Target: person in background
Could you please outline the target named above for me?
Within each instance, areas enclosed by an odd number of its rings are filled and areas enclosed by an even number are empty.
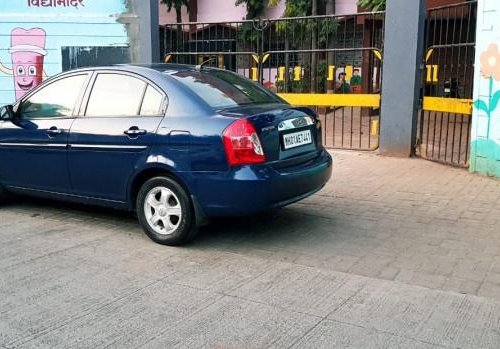
[[[337,82],[336,91],[338,93],[350,93],[351,90],[350,85],[346,80],[346,75],[344,72],[340,72],[342,73],[339,73]]]
[[[353,93],[361,93],[362,85],[362,78],[360,74],[360,70],[357,68],[353,70],[353,75],[350,80],[351,89]]]
[[[353,75],[351,78],[350,82],[351,86],[356,85],[361,85],[362,83],[362,78],[360,74],[360,70],[357,68],[356,67],[353,71]]]

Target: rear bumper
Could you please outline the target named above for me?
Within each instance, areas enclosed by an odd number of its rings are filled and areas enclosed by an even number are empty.
[[[329,153],[323,150],[317,157],[307,162],[294,167],[283,169],[277,169],[271,164],[252,166],[246,166],[222,173],[202,175],[195,175],[193,192],[205,214],[210,217],[219,216],[235,216],[250,215],[270,209],[285,206],[309,196],[320,190],[330,179],[332,171],[332,159]]]

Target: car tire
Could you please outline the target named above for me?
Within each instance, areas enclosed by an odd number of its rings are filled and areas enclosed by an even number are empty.
[[[197,232],[197,228],[193,206],[187,192],[180,184],[170,177],[155,177],[145,182],[140,189],[136,201],[136,211],[139,222],[147,235],[154,241],[160,244],[174,246],[182,245],[193,239]]]

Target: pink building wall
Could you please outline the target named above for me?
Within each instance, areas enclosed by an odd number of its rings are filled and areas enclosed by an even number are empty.
[[[165,4],[159,3],[159,13],[160,17],[159,21],[160,25],[162,25],[172,23],[176,23],[176,14],[174,9],[173,9],[169,12],[167,12],[167,7]],[[188,22],[189,18],[185,7],[183,7],[181,13],[182,11],[182,21],[184,22]]]
[[[336,6],[335,11],[336,9],[336,14],[341,15],[352,14],[357,13],[357,0],[336,0]]]
[[[235,1],[231,0],[198,0],[198,22],[209,22],[232,21],[237,21],[245,19],[246,13],[246,8],[244,5],[236,6],[234,5]]]
[[[238,21],[244,19],[246,15],[246,9],[244,5],[234,6],[235,0],[198,0],[198,22],[210,22],[233,21]],[[336,0],[336,14],[341,14],[339,15],[357,13],[357,0]],[[160,4],[160,24],[175,23],[176,21],[176,15],[174,9],[168,13],[164,4]],[[266,18],[277,18],[282,17],[285,7],[285,0],[282,0],[278,6],[267,9],[264,16]],[[188,22],[189,18],[186,10],[184,7],[182,11],[183,22]]]

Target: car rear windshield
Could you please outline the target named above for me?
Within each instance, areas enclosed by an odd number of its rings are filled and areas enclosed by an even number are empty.
[[[282,103],[284,101],[271,92],[247,79],[231,72],[218,70],[200,71],[179,71],[171,75],[190,89],[216,110],[226,109],[244,105],[257,104]]]

